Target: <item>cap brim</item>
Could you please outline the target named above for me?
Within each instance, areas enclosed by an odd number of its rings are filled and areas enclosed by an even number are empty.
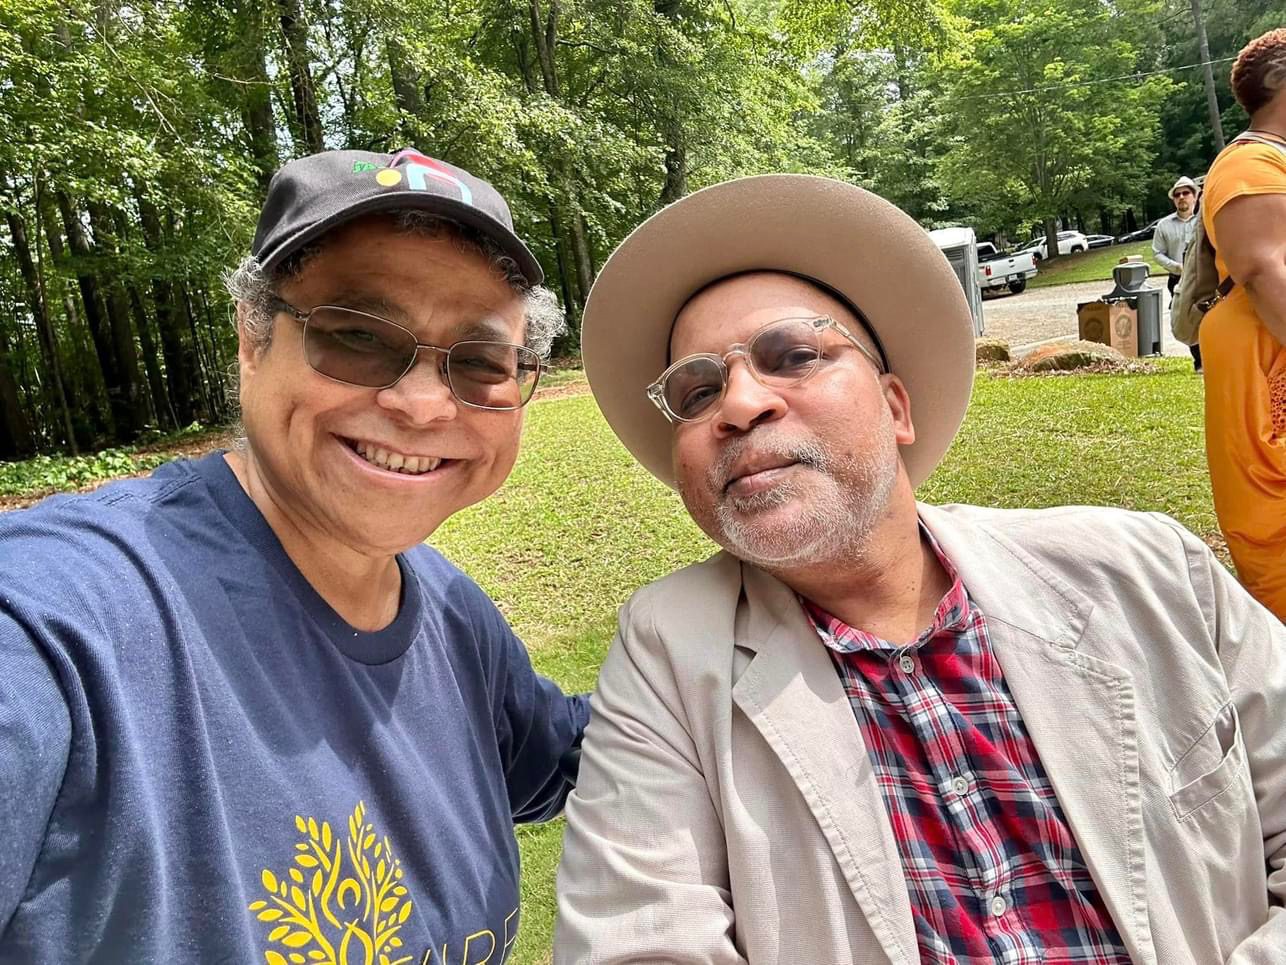
[[[582,325],[582,356],[588,380],[606,420],[629,451],[656,477],[673,488],[670,425],[646,396],[646,388],[665,368],[673,320],[691,295],[714,280],[749,270],[776,270],[810,277],[839,292],[862,311],[883,344],[891,369],[907,387],[917,441],[901,450],[911,483],[917,486],[933,471],[953,440],[969,403],[975,366],[974,324],[959,280],[926,231],[902,211],[868,191],[837,180],[801,175],[764,175],[722,183],[692,194],[653,215],[622,242],[603,267],[587,300]]]
[[[281,242],[274,250],[260,258],[265,269],[271,270],[291,255],[335,228],[366,215],[396,210],[415,209],[435,214],[475,229],[493,240],[505,254],[512,258],[532,286],[543,284],[544,274],[539,262],[517,235],[500,222],[476,207],[458,200],[417,190],[389,190],[350,205],[324,219],[315,222]]]

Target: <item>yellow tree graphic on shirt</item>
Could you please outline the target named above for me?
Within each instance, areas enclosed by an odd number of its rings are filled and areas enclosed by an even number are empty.
[[[342,843],[327,822],[319,823],[312,817],[295,816],[295,827],[304,838],[295,845],[294,865],[282,876],[265,867],[260,877],[267,898],[250,903],[249,910],[270,926],[268,944],[263,956],[270,965],[406,965],[413,956],[394,957],[403,944],[398,934],[412,910],[400,861],[394,855],[388,837],[378,837],[372,824],[366,822],[365,804],[359,801],[348,821],[348,840]]]

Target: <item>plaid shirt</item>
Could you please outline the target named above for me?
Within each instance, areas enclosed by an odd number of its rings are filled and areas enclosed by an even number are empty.
[[[972,603],[949,561],[932,545],[954,583],[937,608],[932,626],[910,645],[897,646],[849,626],[806,600],[804,606],[833,659],[860,727],[890,817],[906,877],[922,962],[934,965],[990,965],[994,963],[1084,963],[1128,965],[1130,959],[1083,860],[992,651],[983,616]]]

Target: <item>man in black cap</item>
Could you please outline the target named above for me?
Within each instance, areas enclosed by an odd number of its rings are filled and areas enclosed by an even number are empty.
[[[0,524],[0,962],[501,962],[511,950],[518,927],[518,855],[511,825],[556,815],[568,791],[565,762],[587,721],[587,705],[534,673],[524,649],[486,594],[423,542],[447,516],[492,494],[508,475],[517,453],[522,417],[562,318],[535,259],[515,234],[505,200],[486,182],[423,154],[341,151],[291,161],[272,180],[250,256],[229,278],[237,309],[244,446],[81,496],[51,499]]]

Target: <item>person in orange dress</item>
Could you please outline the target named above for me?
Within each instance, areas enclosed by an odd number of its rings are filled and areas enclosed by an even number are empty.
[[[1205,181],[1201,212],[1208,237],[1215,248],[1220,279],[1232,278],[1236,287],[1206,315],[1199,334],[1206,375],[1206,445],[1216,513],[1241,581],[1253,595],[1286,622],[1286,28],[1275,29],[1249,43],[1235,60],[1231,77],[1234,94],[1252,119],[1249,131],[1219,154]]]

